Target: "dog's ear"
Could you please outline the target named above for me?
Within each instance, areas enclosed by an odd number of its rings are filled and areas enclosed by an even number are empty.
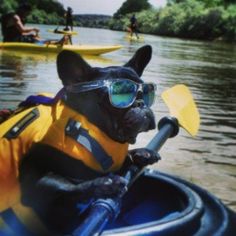
[[[128,67],[130,67],[134,69],[137,73],[140,77],[141,76],[145,67],[146,67],[150,60],[152,55],[152,47],[149,45],[145,45],[137,50],[133,57],[123,66]]]
[[[67,85],[80,82],[84,82],[85,81],[87,76],[91,73],[92,69],[92,68],[80,55],[68,50],[63,50],[58,54],[57,59],[57,69],[59,77],[62,81],[63,85]]]

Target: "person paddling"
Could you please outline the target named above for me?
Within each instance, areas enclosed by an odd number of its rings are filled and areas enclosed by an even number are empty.
[[[6,42],[26,42],[33,43],[37,41],[38,37],[39,29],[35,27],[26,27],[25,25],[26,17],[31,13],[32,9],[30,5],[26,3],[22,3],[24,4],[20,4],[16,11],[17,12],[11,12],[2,16],[1,25],[2,23],[2,29],[3,41]]]
[[[66,31],[73,31],[73,14],[72,16],[73,11],[71,7],[67,7],[67,10],[65,14],[66,26],[64,29]],[[72,39],[71,35],[67,35],[69,41],[71,45],[73,44],[72,41]]]
[[[139,30],[137,29],[138,25],[137,19],[136,18],[134,13],[130,19],[130,34],[131,38],[134,32],[138,40],[139,37],[137,31]]]
[[[64,29],[65,31],[69,31],[69,30],[73,31],[73,14],[72,16],[73,11],[71,7],[67,7],[67,10],[65,14],[66,23],[66,27]]]
[[[62,45],[70,43],[68,37],[63,36],[61,40],[41,39],[39,36],[39,29],[35,27],[26,27],[25,24],[27,16],[31,13],[32,9],[32,8],[29,4],[25,3],[21,4],[20,4],[16,11],[17,12],[11,12],[6,14],[2,16],[1,23],[2,28],[3,42],[21,42],[28,43],[49,44],[57,44]]]

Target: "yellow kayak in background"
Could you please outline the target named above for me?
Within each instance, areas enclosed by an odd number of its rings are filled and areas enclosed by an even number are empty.
[[[128,34],[128,35],[125,36],[126,39],[130,41],[143,42],[144,42],[144,37],[140,35],[137,37],[136,36],[134,33],[132,36]]]
[[[54,31],[54,29],[50,30],[49,28],[48,32],[56,34],[71,35],[75,35],[79,34],[75,31],[69,31],[59,30],[55,29]]]
[[[108,53],[122,48],[122,46],[120,45],[70,45],[66,45],[46,44],[37,44],[31,43],[11,42],[3,42],[1,43],[0,44],[0,49],[3,50],[13,50],[28,51],[40,53],[48,53],[46,52],[53,53],[58,53],[63,50],[70,50],[83,55],[98,55]]]

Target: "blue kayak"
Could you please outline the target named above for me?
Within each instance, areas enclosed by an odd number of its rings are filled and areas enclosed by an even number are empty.
[[[158,235],[156,236],[185,235],[206,236],[215,235],[230,236],[235,235],[236,229],[236,213],[228,209],[223,203],[210,193],[198,186],[176,177],[159,172],[150,170],[146,170],[144,174],[136,181],[127,194],[124,199],[122,208],[118,218],[104,230],[102,235]]]
[[[167,236],[227,236],[231,236],[235,235],[236,229],[236,213],[227,208],[224,204],[213,195],[207,191],[198,186],[177,177],[165,174],[160,172],[147,169],[133,184],[122,200],[121,210],[116,220],[106,226],[101,235],[124,236],[142,236],[146,235]],[[22,228],[22,224],[19,224],[14,217],[10,219],[11,215],[6,216],[11,222],[11,226],[15,236],[32,236],[34,235]],[[93,233],[78,234],[73,231],[70,235],[74,236],[85,235],[93,236]],[[12,236],[12,233],[4,232],[0,230],[0,236]],[[44,236],[44,234],[39,234],[39,236]],[[52,233],[52,236],[57,235]]]

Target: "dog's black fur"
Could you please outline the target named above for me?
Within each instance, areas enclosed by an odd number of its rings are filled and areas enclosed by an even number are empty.
[[[79,211],[76,207],[78,202],[86,202],[89,198],[112,197],[124,191],[126,183],[123,178],[115,173],[113,175],[101,174],[85,166],[82,162],[69,157],[65,154],[52,147],[42,144],[36,144],[23,159],[20,166],[20,183],[22,194],[22,202],[27,206],[33,207],[49,228],[61,232],[70,232],[78,222]],[[155,122],[153,112],[143,104],[142,93],[138,94],[137,99],[131,107],[124,109],[115,108],[110,104],[107,92],[102,88],[83,93],[74,94],[67,92],[66,97],[64,101],[66,105],[87,117],[90,122],[94,124],[108,135],[112,139],[121,143],[135,143],[138,133],[155,128]],[[150,46],[144,46],[138,50],[128,63],[121,67],[117,66],[102,68],[98,68],[92,67],[83,60],[79,55],[69,51],[63,51],[58,55],[57,62],[58,74],[64,86],[71,85],[75,83],[95,80],[106,79],[126,78],[134,81],[138,83],[143,83],[140,77],[144,69],[150,60],[152,51]],[[144,165],[152,163],[158,159],[156,154],[145,149],[136,149],[131,151],[133,161],[140,165]],[[131,161],[127,158],[125,165]]]

